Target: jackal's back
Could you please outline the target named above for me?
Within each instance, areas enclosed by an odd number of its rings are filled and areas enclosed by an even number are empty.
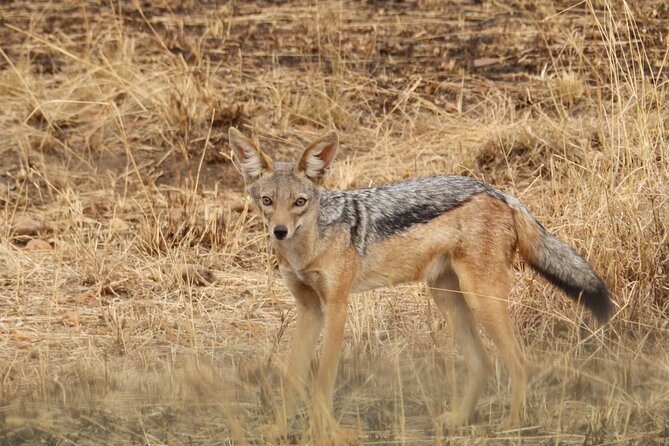
[[[415,225],[425,223],[465,203],[468,199],[477,194],[486,193],[501,200],[505,200],[505,194],[473,178],[458,176],[443,175],[415,178],[374,188],[349,190],[347,191],[321,190],[319,225],[321,232],[326,232],[331,228],[343,225],[350,231],[351,242],[360,256],[364,254],[367,248],[375,242],[399,233]]]

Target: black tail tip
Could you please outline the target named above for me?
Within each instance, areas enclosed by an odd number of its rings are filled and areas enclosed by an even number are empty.
[[[605,323],[609,320],[613,308],[610,293],[604,283],[600,282],[596,289],[591,291],[582,291],[581,298],[582,302],[593,314],[601,325]]]
[[[532,266],[550,282],[557,287],[561,289],[571,298],[579,302],[592,312],[595,317],[600,324],[604,324],[609,320],[613,307],[610,294],[604,282],[593,272],[594,278],[593,277],[585,287],[579,284],[583,282],[574,280],[569,277],[567,278],[562,277],[536,265]]]

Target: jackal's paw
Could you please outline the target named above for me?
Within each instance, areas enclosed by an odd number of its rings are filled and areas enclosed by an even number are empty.
[[[438,421],[442,429],[444,428],[449,429],[454,429],[459,428],[465,426],[469,424],[469,416],[463,414],[459,412],[449,412],[444,413],[438,417]]]

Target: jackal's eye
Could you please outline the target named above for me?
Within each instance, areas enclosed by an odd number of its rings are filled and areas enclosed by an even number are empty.
[[[307,201],[306,198],[300,197],[295,201],[295,206],[296,206],[300,207],[305,205]]]
[[[268,206],[272,205],[272,199],[267,196],[263,196],[262,199],[262,204],[266,206]]]

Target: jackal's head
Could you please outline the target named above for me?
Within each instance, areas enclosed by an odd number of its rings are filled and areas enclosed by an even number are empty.
[[[317,223],[320,196],[319,185],[334,158],[338,145],[337,135],[333,130],[306,148],[297,162],[274,162],[250,139],[241,134],[236,128],[229,128],[230,144],[249,185],[247,190],[266,223],[271,236],[279,241],[289,239],[300,232],[300,228],[307,228]]]

